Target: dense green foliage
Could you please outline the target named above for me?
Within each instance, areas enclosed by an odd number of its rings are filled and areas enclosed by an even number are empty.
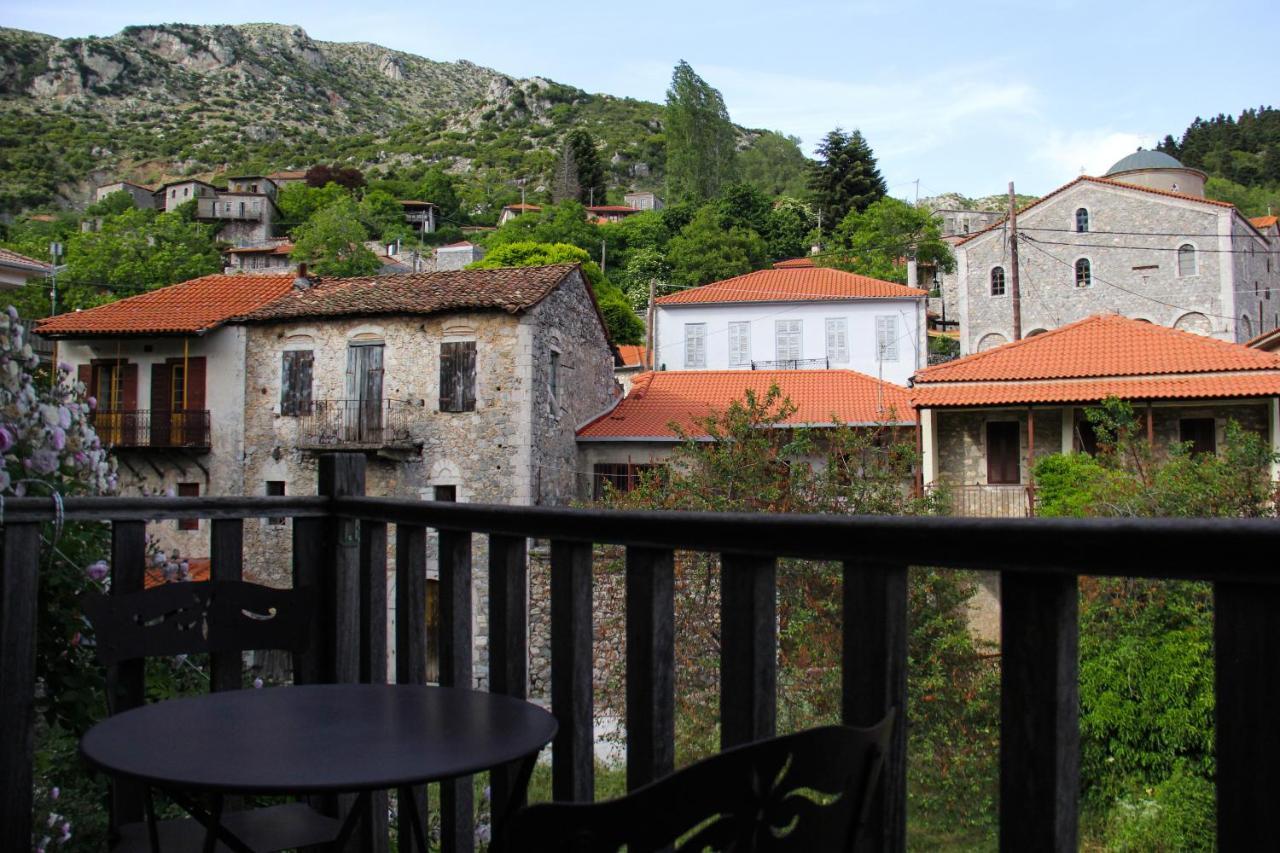
[[[595,139],[591,134],[576,127],[565,136],[552,180],[551,196],[554,201],[573,200],[585,205],[602,205],[607,203],[607,191],[604,168],[600,160]]]
[[[667,95],[665,115],[666,150],[666,180],[667,200],[672,203],[689,202],[703,202],[716,198],[733,179],[736,169],[735,151],[736,135],[721,94],[695,73],[687,62],[681,61],[675,68]]]
[[[812,201],[820,213],[826,228],[842,221],[851,212],[860,212],[887,194],[887,188],[869,144],[858,129],[849,133],[837,128],[827,134],[817,148],[817,160],[809,166],[808,185]]]
[[[1205,171],[1211,179],[1205,190],[1209,197],[1234,203],[1248,215],[1263,215],[1280,208],[1280,110],[1266,106],[1242,111],[1238,117],[1221,114],[1207,120],[1198,116],[1177,140],[1169,134],[1158,144],[1157,149],[1179,159],[1183,164]]]
[[[715,206],[708,206],[699,210],[690,223],[669,243],[667,257],[672,270],[671,280],[674,285],[688,287],[698,286],[740,275],[762,267],[766,259],[766,247],[763,240],[755,230],[736,225],[725,227]]]
[[[382,266],[376,255],[363,245],[368,236],[365,226],[361,224],[360,207],[349,197],[344,195],[316,212],[307,222],[293,230],[294,246],[291,257],[294,261],[307,263],[310,271],[327,276],[353,276],[372,275]]]
[[[939,220],[926,209],[886,196],[871,204],[863,211],[852,210],[834,229],[830,253],[820,259],[820,263],[887,281],[907,283],[907,259],[914,254],[919,264],[950,273],[955,269],[955,261],[950,247],[943,239]]]
[[[737,174],[739,179],[755,187],[769,197],[788,196],[798,196],[805,193],[809,161],[802,152],[799,138],[776,132],[763,132],[754,141],[752,145],[738,153]]]

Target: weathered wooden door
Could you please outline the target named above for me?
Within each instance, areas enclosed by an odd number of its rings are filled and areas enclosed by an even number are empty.
[[[987,422],[987,480],[989,484],[1016,484],[1021,482],[1020,473],[1019,444],[1020,427],[1017,421]]]
[[[383,345],[379,343],[350,345],[348,350],[347,385],[347,400],[344,404],[344,437],[346,441],[362,443],[378,443],[382,438]]]

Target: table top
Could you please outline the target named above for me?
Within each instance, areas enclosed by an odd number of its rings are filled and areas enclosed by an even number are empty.
[[[81,740],[81,754],[93,765],[113,775],[135,778],[162,787],[242,793],[288,793],[353,792],[429,782],[467,775],[533,754],[553,738],[558,727],[554,717],[540,707],[511,697],[466,689],[409,685],[310,685],[229,691],[150,704],[115,715],[92,727]]]

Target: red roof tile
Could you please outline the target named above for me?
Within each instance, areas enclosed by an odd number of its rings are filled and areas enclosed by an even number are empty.
[[[520,211],[540,211],[541,209],[540,205],[521,203],[517,203],[504,206],[505,209]]]
[[[627,205],[595,205],[593,206],[588,206],[586,210],[597,213],[624,213],[628,214],[642,212],[638,209]]]
[[[1141,378],[1123,377],[1071,381],[987,382],[969,384],[917,385],[912,394],[913,405],[919,408],[1046,404],[1055,403],[1095,403],[1112,396],[1127,400],[1216,399],[1280,395],[1280,370],[1248,373]]]
[[[228,254],[290,254],[295,246],[291,243],[286,241],[269,246],[247,247],[234,247],[226,250]]]
[[[142,294],[87,310],[67,313],[41,321],[37,328],[38,333],[54,336],[112,336],[127,335],[200,334],[221,325],[233,317],[256,309],[291,291],[293,279],[287,276],[231,275],[209,275]]]
[[[924,369],[915,375],[915,384],[944,382],[1087,378],[1280,369],[1280,358],[1235,344],[1116,315],[1095,315],[1041,334]]]
[[[287,319],[398,314],[421,315],[460,310],[498,310],[515,313],[536,305],[578,268],[574,263],[536,267],[459,270],[346,278],[322,279],[306,290],[290,290],[274,302],[243,312],[237,319],[249,322],[267,322]]]
[[[633,367],[642,365],[645,359],[646,347],[642,345],[634,345],[620,344],[617,348],[622,359],[622,367]]]
[[[1280,218],[1275,215],[1258,217],[1251,217],[1249,221],[1256,228],[1260,230],[1276,226]]]
[[[656,303],[663,305],[714,303],[820,301],[873,298],[912,298],[928,296],[926,291],[826,267],[760,270],[737,277],[660,297]]]
[[[0,264],[34,268],[38,270],[48,271],[52,268],[49,263],[20,254],[4,248],[0,248]]]
[[[1250,340],[1246,342],[1245,346],[1272,352],[1280,352],[1280,327],[1262,333]]]
[[[815,266],[814,260],[810,257],[797,258],[782,260],[773,263],[771,268],[778,269],[810,268]]]
[[[645,373],[636,377],[627,396],[614,409],[578,430],[582,440],[675,440],[677,436],[670,426],[673,421],[691,434],[699,434],[695,421],[726,409],[732,401],[743,399],[748,388],[762,397],[774,383],[798,409],[784,423],[791,425],[832,425],[836,420],[853,425],[887,422],[916,423],[906,388],[850,370],[776,371],[720,371],[669,371]]]
[[[207,581],[211,580],[211,561],[209,557],[195,557],[187,559],[188,565],[188,580],[192,582]],[[166,579],[163,568],[154,566],[147,566],[144,571],[144,587],[148,589],[170,582]]]

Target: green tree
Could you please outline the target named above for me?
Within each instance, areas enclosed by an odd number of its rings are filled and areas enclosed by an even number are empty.
[[[595,138],[585,130],[576,127],[565,136],[554,174],[552,189],[552,197],[554,201],[573,200],[585,205],[590,204],[600,205],[607,204],[605,171],[600,159]]]
[[[465,222],[461,199],[454,179],[439,168],[433,168],[417,182],[414,198],[434,203],[438,208],[440,217],[443,223],[458,226]]]
[[[674,285],[697,286],[743,274],[763,266],[766,260],[766,249],[763,239],[754,231],[741,228],[726,229],[721,225],[719,211],[711,204],[698,211],[691,222],[668,245],[667,259],[672,269],[671,280]]]
[[[412,230],[405,221],[403,207],[391,194],[382,190],[369,190],[357,205],[357,215],[369,238],[387,242],[412,237]]]
[[[364,246],[366,231],[360,220],[360,212],[354,200],[345,195],[314,214],[309,220],[294,231],[294,248],[291,254],[293,260],[307,263],[313,272],[328,276],[360,276],[375,274],[381,265],[376,255]]]
[[[755,187],[771,198],[782,196],[800,196],[806,192],[806,178],[810,162],[801,151],[800,138],[769,131],[758,135],[750,146],[739,153],[737,159],[739,179]]]
[[[782,198],[775,203],[770,211],[765,232],[767,254],[770,259],[777,260],[801,257],[809,254],[813,239],[817,236],[813,233],[817,223],[817,217],[812,208],[795,198]]]
[[[620,286],[634,309],[639,311],[646,310],[651,282],[655,283],[655,291],[659,293],[663,292],[663,288],[671,279],[671,268],[663,253],[654,248],[642,247],[628,252],[626,261],[621,274],[616,277]]]
[[[492,248],[484,258],[469,265],[470,269],[540,266],[567,263],[579,264],[592,288],[604,319],[611,340],[616,343],[640,343],[645,328],[633,311],[622,291],[605,276],[597,265],[583,249],[569,244],[552,244],[527,241],[501,244]]]
[[[722,227],[729,229],[738,228],[750,230],[762,236],[767,232],[769,224],[769,215],[772,209],[771,199],[752,184],[741,182],[737,182],[726,187],[722,195],[715,203]]]
[[[821,263],[883,280],[906,283],[907,260],[913,253],[919,263],[948,273],[954,271],[955,261],[950,246],[944,241],[938,220],[927,210],[890,197],[885,197],[869,205],[863,212],[851,211],[836,227],[833,236],[834,252],[820,259]]]
[[[716,198],[724,186],[732,182],[736,169],[735,152],[736,132],[731,122],[721,94],[695,73],[690,65],[682,59],[675,68],[667,94],[665,119],[667,200],[672,203],[687,201],[699,203]]]
[[[86,207],[85,212],[85,217],[92,217],[116,215],[136,206],[133,196],[125,191],[121,190],[110,194],[106,197]]]
[[[820,212],[824,223],[831,224],[841,222],[852,211],[860,212],[887,194],[887,187],[878,169],[875,157],[870,146],[858,129],[846,134],[839,127],[827,134],[817,148],[817,159],[809,168],[808,185],[813,201]]]
[[[539,212],[523,214],[509,221],[487,237],[486,244],[490,249],[510,243],[570,244],[585,251],[597,262],[600,256],[601,233],[599,227],[587,220],[585,208],[578,201],[569,200],[542,208]]]
[[[286,184],[278,193],[276,201],[282,215],[282,226],[291,231],[304,224],[318,211],[344,198],[350,198],[349,191],[333,182],[317,188],[302,182]]]

